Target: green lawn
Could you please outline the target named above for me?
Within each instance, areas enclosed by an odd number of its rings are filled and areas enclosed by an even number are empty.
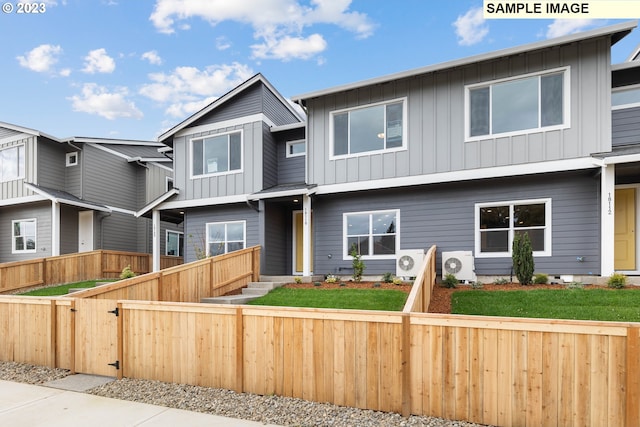
[[[254,305],[281,306],[327,308],[372,310],[401,311],[405,303],[408,294],[398,290],[366,289],[305,289],[277,288],[265,295],[248,303]]]
[[[57,296],[64,295],[68,294],[70,288],[90,288],[95,287],[97,282],[114,281],[117,279],[104,279],[98,280],[85,281],[62,285],[43,288],[27,292],[21,294],[19,295],[32,296]]]
[[[616,290],[602,289],[566,289],[558,290],[504,291],[486,291],[478,290],[460,291],[452,293],[452,313],[474,315],[542,318],[640,322],[640,291],[627,289]]]

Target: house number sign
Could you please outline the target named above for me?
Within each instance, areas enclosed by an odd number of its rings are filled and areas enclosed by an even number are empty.
[[[612,215],[612,199],[610,191],[608,194],[608,215]]]

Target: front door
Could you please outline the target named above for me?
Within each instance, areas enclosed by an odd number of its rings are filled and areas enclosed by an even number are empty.
[[[615,235],[614,258],[614,269],[627,271],[636,270],[636,238],[635,234],[636,212],[636,188],[628,188],[626,189],[615,189]]]
[[[79,211],[78,234],[78,252],[84,252],[93,251],[94,247],[93,236],[93,211]]]
[[[293,241],[294,249],[294,274],[303,272],[303,211],[298,211],[294,213],[294,237]],[[313,272],[313,245],[311,240],[311,251],[310,268]],[[313,236],[312,228],[311,230],[311,236]]]

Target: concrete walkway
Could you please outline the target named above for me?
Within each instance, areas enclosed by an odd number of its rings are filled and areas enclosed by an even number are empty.
[[[53,388],[55,384],[46,387],[0,380],[0,426],[23,427],[78,427],[82,426],[99,427],[118,427],[141,426],[145,427],[202,426],[253,427],[266,426],[261,423],[169,408],[160,406],[101,397],[61,388]],[[91,382],[89,378],[80,379],[80,381]]]

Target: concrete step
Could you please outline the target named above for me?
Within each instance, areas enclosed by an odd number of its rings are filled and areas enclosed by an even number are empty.
[[[270,282],[263,281],[259,282],[252,282],[248,283],[247,288],[250,289],[261,289],[272,290],[285,284],[284,282]]]
[[[239,305],[244,304],[259,297],[259,295],[253,295],[255,296],[247,295],[232,295],[228,296],[214,297],[202,298],[200,303],[221,304],[235,304]]]
[[[242,294],[245,295],[259,296],[263,296],[270,292],[270,290],[269,289],[259,288],[243,288],[242,290]]]

